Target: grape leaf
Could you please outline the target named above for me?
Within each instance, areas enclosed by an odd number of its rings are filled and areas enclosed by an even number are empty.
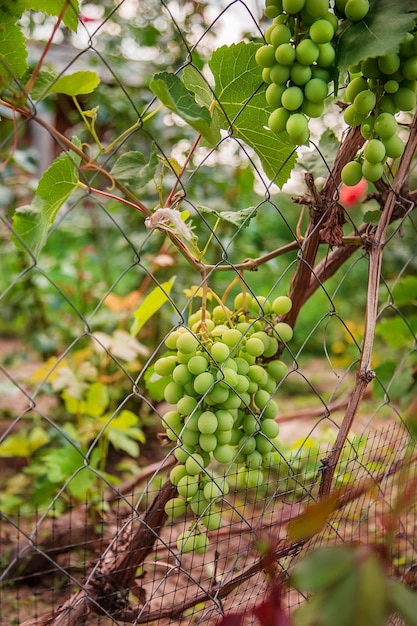
[[[337,68],[342,72],[348,69],[349,65],[354,65],[367,58],[373,58],[397,51],[407,32],[413,28],[414,20],[417,16],[417,0],[371,0],[369,11],[365,19],[358,22],[346,21],[338,36],[337,51]]]
[[[213,214],[217,217],[238,227],[242,226],[242,224],[246,227],[249,223],[251,218],[256,215],[256,210],[252,207],[240,210],[232,211],[217,211],[211,208],[199,205],[197,208],[204,213]]]
[[[40,11],[49,15],[58,17],[61,13],[66,4],[65,12],[63,18],[63,23],[69,28],[76,32],[78,24],[79,4],[77,0],[23,0],[22,4],[24,4],[26,10]]]
[[[114,178],[122,182],[128,183],[134,187],[142,187],[153,179],[158,163],[158,156],[154,148],[150,155],[146,156],[138,151],[130,151],[120,156],[117,160],[114,166],[110,172]]]
[[[91,93],[98,86],[100,79],[96,73],[92,71],[78,71],[71,74],[60,77],[50,84],[47,88],[45,95],[49,95],[52,93],[58,93],[65,94],[69,96],[74,96]]]
[[[26,205],[17,209],[13,219],[14,232],[12,238],[18,247],[31,250],[35,254],[39,253],[46,241],[47,235],[54,221],[59,209],[78,185],[78,173],[77,169],[80,159],[77,155],[64,153],[57,157],[48,169],[43,174],[38,184],[37,190],[31,205]]]
[[[134,312],[133,315],[135,318],[131,329],[131,333],[133,336],[137,334],[145,323],[160,309],[163,304],[169,300],[169,295],[175,280],[175,276],[168,281],[156,286],[144,299]]]
[[[14,18],[0,11],[0,85],[3,83],[8,84],[12,78],[20,78],[25,72],[27,68],[27,51],[25,43],[25,38],[20,28],[15,22]]]
[[[154,76],[150,83],[150,87],[153,92],[166,107],[174,113],[178,115],[207,140],[209,144],[214,146],[220,138],[215,135],[211,128],[211,119],[209,111],[204,107],[197,104],[193,94],[186,88],[184,84],[178,76],[172,73],[167,72],[163,72]]]
[[[219,104],[214,111],[214,119],[235,138],[243,141],[255,151],[259,158],[266,175],[278,185],[282,186],[288,179],[295,163],[296,155],[294,148],[285,133],[277,135],[266,129],[270,111],[266,103],[265,96],[266,85],[262,83],[261,69],[255,61],[255,52],[259,46],[254,43],[241,43],[228,46],[222,46],[213,53],[209,65],[215,79],[215,86],[214,90]]]

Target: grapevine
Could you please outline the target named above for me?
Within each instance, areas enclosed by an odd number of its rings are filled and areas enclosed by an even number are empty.
[[[229,493],[228,473],[237,473],[245,488],[254,489],[264,483],[264,472],[278,461],[276,450],[279,428],[275,419],[278,413],[278,407],[273,397],[277,384],[287,374],[287,366],[278,357],[280,344],[285,344],[291,340],[293,332],[288,324],[277,320],[291,309],[291,300],[286,296],[278,296],[271,302],[264,298],[241,293],[235,297],[233,311],[223,304],[216,305],[211,312],[204,307],[189,316],[188,325],[175,329],[165,340],[166,352],[155,361],[153,368],[153,382],[158,381],[165,400],[171,406],[162,417],[167,438],[176,444],[174,454],[178,462],[170,473],[170,480],[176,486],[178,495],[167,503],[165,510],[171,520],[191,510],[196,519],[189,529],[177,537],[177,548],[183,552],[204,553],[209,545],[206,531],[220,528],[221,518],[218,502]]]

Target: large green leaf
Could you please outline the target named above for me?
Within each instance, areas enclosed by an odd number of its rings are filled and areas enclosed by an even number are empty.
[[[0,87],[2,83],[8,84],[14,78],[20,78],[25,72],[27,68],[27,51],[25,43],[25,38],[20,28],[15,22],[15,19],[0,10]]]
[[[47,95],[54,93],[59,93],[71,96],[76,96],[78,95],[92,93],[99,83],[100,79],[96,73],[92,71],[78,71],[71,74],[65,75],[53,81],[47,89]]]
[[[227,46],[222,46],[214,52],[209,64],[215,80],[214,90],[219,103],[215,110],[215,115],[220,121],[221,127],[227,130],[234,138],[242,140],[257,153],[267,177],[281,186],[287,181],[294,166],[296,158],[294,147],[289,141],[285,133],[277,135],[266,128],[270,111],[266,103],[265,96],[266,87],[262,82],[261,70],[255,60],[255,55],[258,45],[253,43],[241,43]]]
[[[49,15],[59,17],[65,6],[65,12],[63,18],[63,23],[69,28],[74,31],[77,31],[79,8],[78,0],[23,0],[22,4],[24,4],[26,9],[43,12]]]
[[[154,148],[149,155],[145,155],[138,151],[130,151],[120,156],[117,160],[111,171],[112,176],[121,182],[127,183],[133,187],[142,187],[152,180],[155,174],[158,164],[158,156]]]
[[[372,58],[397,51],[406,34],[413,26],[414,20],[417,16],[417,0],[371,0],[369,12],[364,20],[357,22],[346,21],[340,32],[337,49],[337,66],[340,71],[345,71],[351,65],[357,64],[368,57]]]
[[[150,87],[153,92],[167,108],[178,115],[206,139],[211,145],[215,145],[219,138],[215,136],[211,129],[211,119],[209,111],[204,107],[197,104],[193,94],[187,89],[182,81],[177,75],[167,72],[163,72],[156,75],[150,83]]]
[[[21,207],[16,210],[13,220],[14,233],[13,240],[18,247],[31,250],[35,254],[39,253],[46,241],[47,235],[60,208],[77,186],[78,182],[78,172],[77,168],[80,158],[72,153],[70,154],[65,153],[60,155],[43,174],[39,182],[32,204]]]

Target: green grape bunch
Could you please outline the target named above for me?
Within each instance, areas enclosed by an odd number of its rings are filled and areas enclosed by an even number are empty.
[[[267,124],[274,133],[287,132],[290,139],[295,145],[308,144],[310,135],[308,122],[310,118],[318,118],[323,114],[325,101],[330,91],[329,85],[334,74],[335,50],[335,36],[338,26],[338,19],[331,9],[329,0],[266,0],[265,16],[273,19],[272,23],[265,32],[265,44],[257,50],[255,58],[262,71],[263,80],[268,85],[266,91],[266,101],[272,110]]]
[[[385,163],[390,159],[400,158],[404,150],[404,142],[398,134],[398,124],[396,116],[399,112],[406,112],[414,110],[416,106],[417,78],[417,33],[414,29],[407,33],[398,51],[373,58],[366,58],[359,65],[349,68],[349,82],[345,91],[345,101],[349,104],[344,112],[344,121],[351,126],[359,126],[365,142],[363,149],[358,153],[353,161],[345,165],[342,171],[342,180],[346,185],[355,186],[362,177],[371,182],[375,182],[383,176]]]
[[[201,309],[189,315],[188,326],[181,326],[171,332],[165,340],[166,352],[155,361],[153,376],[161,384],[164,399],[170,406],[162,416],[162,422],[168,439],[175,444],[174,454],[178,462],[170,473],[170,479],[177,489],[177,496],[166,504],[165,511],[171,520],[191,510],[195,517],[194,524],[177,538],[177,546],[180,551],[202,553],[208,549],[206,530],[217,530],[222,522],[218,503],[229,493],[228,472],[238,472],[244,476],[246,488],[252,489],[264,483],[264,471],[276,463],[279,457],[277,452],[279,427],[276,421],[278,406],[273,397],[278,383],[287,375],[287,367],[279,357],[280,346],[290,341],[293,334],[292,327],[278,319],[290,311],[292,304],[288,296],[278,296],[271,302],[261,296],[253,297],[241,293],[235,297],[233,311],[221,303],[210,311]]]

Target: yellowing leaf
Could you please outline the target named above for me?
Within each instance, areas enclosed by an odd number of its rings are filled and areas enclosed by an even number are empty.
[[[290,522],[288,528],[288,536],[291,541],[299,541],[311,537],[320,532],[328,520],[333,511],[335,510],[337,502],[337,494],[332,494],[329,498],[316,502],[309,506],[301,515]]]
[[[135,290],[124,296],[118,296],[117,294],[111,293],[105,298],[104,303],[113,313],[119,313],[125,311],[129,311],[137,306],[139,295],[139,291]]]
[[[194,285],[189,288],[185,288],[183,291],[187,298],[194,298],[198,297],[202,298],[204,293],[203,288],[196,285]],[[212,300],[212,295],[208,291],[207,296],[208,300]]]
[[[137,335],[140,330],[143,326],[161,307],[164,303],[168,301],[170,292],[175,281],[175,277],[173,277],[168,281],[163,283],[154,288],[145,298],[138,308],[134,311],[133,315],[135,319],[131,329],[131,335]]]

